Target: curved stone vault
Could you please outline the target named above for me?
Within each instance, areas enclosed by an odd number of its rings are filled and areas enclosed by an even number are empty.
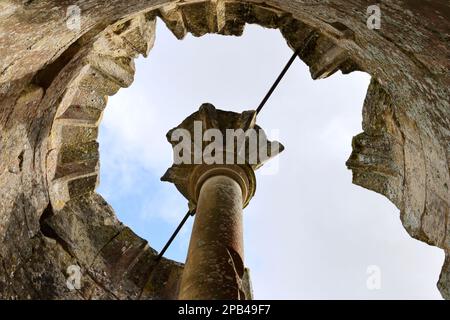
[[[363,132],[353,139],[353,151],[346,165],[353,171],[353,183],[385,195],[399,208],[403,225],[412,237],[446,250],[446,257],[438,285],[442,296],[450,300],[450,186],[449,167],[450,162],[449,51],[450,7],[446,1],[391,1],[381,3],[382,25],[381,30],[370,30],[366,24],[367,1],[267,0],[263,1],[213,0],[147,0],[111,1],[85,0],[71,1],[81,9],[81,30],[73,30],[66,25],[66,6],[55,0],[29,1],[7,0],[0,3],[0,204],[0,298],[90,299],[99,298],[124,299],[170,299],[176,297],[183,265],[166,259],[155,262],[156,251],[129,229],[118,221],[112,209],[95,191],[98,182],[99,156],[97,138],[98,126],[107,98],[133,82],[135,58],[140,54],[146,56],[154,44],[157,16],[181,40],[188,32],[198,37],[210,33],[239,36],[248,22],[268,28],[278,28],[291,48],[304,47],[300,58],[309,66],[313,80],[325,78],[340,70],[344,73],[360,70],[370,74],[372,79],[363,108]],[[78,264],[83,275],[83,287],[79,290],[69,291],[66,285],[67,267]]]

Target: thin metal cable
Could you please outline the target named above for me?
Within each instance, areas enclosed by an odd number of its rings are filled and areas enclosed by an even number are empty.
[[[190,216],[196,215],[195,214],[195,210],[191,211],[188,211],[176,229],[162,250],[156,258],[156,261],[158,261],[162,258],[164,254],[167,250],[182,228]]]
[[[313,34],[308,37],[308,38],[303,46],[298,47],[278,77],[256,110],[256,113],[259,114],[279,84],[295,60],[298,56],[302,56],[303,52],[309,45],[310,41],[314,38],[314,34]]]
[[[259,114],[283,78],[295,60],[297,56],[301,55],[304,49],[308,47],[310,40],[314,37],[309,37],[306,42],[304,46],[299,47],[294,53],[278,77],[262,101],[256,110],[257,114]],[[157,257],[156,260],[159,261],[163,256],[186,222],[190,216],[195,216],[195,210],[191,211],[188,211],[162,250]]]
[[[260,104],[256,110],[257,114],[259,114],[262,109],[265,105],[279,84],[283,78],[298,55],[299,51],[297,53],[298,49],[292,56],[272,86],[266,95],[263,99]]]

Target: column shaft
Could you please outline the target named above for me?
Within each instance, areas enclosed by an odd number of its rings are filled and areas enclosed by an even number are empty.
[[[180,287],[179,299],[245,299],[245,295],[241,289],[244,271],[243,254],[243,228],[242,217],[243,203],[241,186],[233,179],[224,175],[218,175],[207,179],[201,187],[198,200],[195,220],[189,246],[188,254]]]

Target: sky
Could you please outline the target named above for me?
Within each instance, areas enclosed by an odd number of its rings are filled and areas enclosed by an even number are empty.
[[[361,132],[362,106],[370,79],[368,74],[357,72],[348,75],[336,74],[328,79],[313,81],[305,64],[298,58],[258,118],[258,123],[268,134],[269,138],[280,141],[287,149],[267,169],[257,172],[257,192],[244,212],[245,263],[250,269],[255,299],[442,299],[436,286],[444,259],[443,251],[411,238],[401,225],[398,209],[383,196],[352,184],[351,173],[344,165],[350,154],[352,137]],[[182,41],[177,40],[159,20],[156,43],[148,58],[137,58],[135,82],[109,99],[100,128],[100,184],[97,191],[111,204],[119,218],[159,252],[187,211],[187,202],[171,183],[160,182],[160,178],[172,163],[172,149],[165,137],[166,133],[199,108],[202,103],[208,102],[220,109],[238,112],[255,109],[292,54],[279,31],[248,25],[242,38],[211,35],[198,38],[189,35]],[[193,221],[192,217],[164,256],[181,262],[185,261]]]

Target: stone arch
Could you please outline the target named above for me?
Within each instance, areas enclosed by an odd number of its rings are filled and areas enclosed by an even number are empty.
[[[76,55],[69,64],[73,64],[74,70],[70,72],[68,81],[56,110],[48,143],[48,152],[46,162],[50,198],[54,209],[59,210],[63,208],[66,202],[90,192],[94,192],[98,182],[99,154],[97,139],[98,127],[102,113],[107,103],[107,97],[116,93],[120,88],[129,86],[134,80],[134,59],[140,54],[147,55],[153,45],[156,25],[155,15],[150,14],[139,14],[134,17],[107,27],[89,49]]]
[[[267,28],[279,28],[291,48],[305,47],[300,58],[309,66],[313,79],[325,78],[340,70],[345,74],[359,69],[373,76],[363,108],[363,133],[353,139],[353,152],[346,165],[353,171],[353,183],[386,195],[400,210],[403,224],[412,237],[444,249],[447,257],[438,286],[444,297],[449,297],[450,195],[448,191],[450,154],[448,93],[444,89],[448,83],[448,65],[445,61],[445,50],[433,36],[434,23],[422,30],[422,35],[411,35],[406,32],[413,28],[395,5],[386,5],[388,30],[384,33],[366,29],[364,4],[346,5],[334,0],[331,4],[303,3],[292,1],[264,1],[212,0],[131,2],[126,4],[115,1],[97,7],[98,12],[80,0],[81,11],[86,12],[87,25],[81,34],[67,32],[58,17],[52,22],[58,32],[54,35],[67,43],[47,57],[46,49],[39,46],[40,42],[50,44],[50,35],[42,35],[34,43],[39,58],[32,58],[26,50],[23,59],[12,53],[6,57],[6,66],[1,69],[1,94],[5,97],[2,106],[12,106],[12,113],[1,113],[3,128],[14,125],[14,118],[30,124],[28,132],[34,132],[35,140],[31,154],[33,169],[43,181],[40,187],[49,197],[42,196],[41,205],[33,207],[39,212],[46,206],[53,212],[48,216],[61,216],[68,210],[76,213],[84,207],[97,205],[102,201],[95,198],[95,188],[98,182],[98,160],[97,127],[108,96],[133,83],[134,61],[138,54],[146,55],[153,45],[156,17],[160,17],[177,38],[181,39],[189,32],[196,36],[212,33],[241,36],[246,23],[255,23]],[[147,296],[172,297],[175,291],[179,267],[168,262],[158,270],[145,271],[142,277],[153,285],[144,290],[141,281],[135,290],[147,292]],[[125,269],[132,275],[134,266],[149,260],[140,259],[151,250],[146,248],[145,254],[138,252],[127,263],[120,258],[117,263],[128,264]],[[19,156],[2,154],[5,163],[21,166],[29,154],[21,152]],[[122,237],[143,247],[136,237],[121,229],[104,246]],[[34,8],[32,3],[28,9],[39,15],[32,20],[30,31],[37,33],[34,26],[42,24],[41,8]],[[37,109],[38,120],[28,119],[25,110],[31,106]],[[117,292],[118,288],[112,288],[113,297],[135,297],[134,293]],[[24,24],[28,13],[26,8],[17,14],[17,20]],[[31,64],[27,70],[16,62],[29,57]],[[83,264],[76,249],[68,249],[71,257]],[[434,47],[435,56],[422,55],[423,50]],[[403,39],[399,40],[394,32],[401,32]],[[171,286],[164,285],[163,277]],[[96,265],[93,260],[86,265]]]
[[[98,158],[97,129],[103,108],[106,106],[106,97],[114,94],[122,87],[127,87],[132,83],[134,74],[134,59],[140,54],[146,56],[154,44],[155,36],[156,18],[160,17],[177,38],[181,40],[189,33],[197,37],[210,33],[238,36],[243,34],[246,23],[253,23],[268,28],[278,28],[286,39],[289,46],[294,49],[303,48],[301,59],[309,65],[313,79],[325,78],[340,70],[345,73],[360,69],[339,42],[352,38],[352,32],[344,25],[337,23],[330,25],[327,31],[321,31],[297,19],[277,8],[261,4],[257,5],[233,1],[202,1],[193,3],[173,3],[159,8],[118,22],[106,28],[92,45],[90,49],[75,57],[70,63],[76,64],[56,111],[49,142],[49,151],[46,161],[50,196],[54,210],[61,209],[67,201],[90,192],[94,192],[98,181]]]

